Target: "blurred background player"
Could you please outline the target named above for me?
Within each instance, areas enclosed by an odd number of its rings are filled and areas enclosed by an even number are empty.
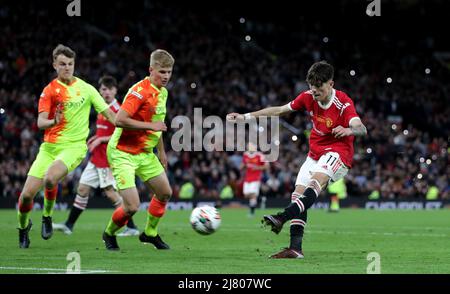
[[[78,187],[76,196],[72,207],[67,219],[64,223],[53,224],[53,229],[62,231],[66,234],[71,234],[75,224],[82,212],[86,209],[88,202],[91,188],[95,189],[99,187],[116,208],[121,205],[122,199],[115,189],[115,182],[107,158],[106,151],[107,145],[114,131],[115,126],[112,124],[100,114],[98,114],[96,124],[96,134],[87,141],[88,147],[91,157],[81,176]],[[120,107],[120,103],[116,100],[117,88],[117,82],[115,78],[111,76],[104,76],[99,81],[99,89],[100,93],[113,112],[117,113]],[[138,235],[139,232],[131,217],[124,231],[117,236],[131,236]]]
[[[264,215],[262,222],[267,225],[277,234],[282,230],[284,223],[290,220],[290,246],[269,257],[274,258],[303,258],[302,243],[303,235],[307,220],[307,209],[311,207],[319,195],[329,182],[334,182],[344,177],[348,172],[352,164],[354,150],[353,146],[354,136],[365,136],[368,132],[356,112],[353,102],[344,92],[334,89],[334,68],[326,62],[322,61],[313,64],[308,71],[306,80],[311,90],[300,93],[292,102],[282,106],[270,107],[247,114],[230,113],[226,116],[228,120],[233,121],[262,116],[279,116],[296,111],[306,109],[310,115],[313,127],[309,140],[310,149],[307,158],[301,167],[297,177],[295,190],[291,197],[291,204],[283,211],[275,215]]]
[[[264,155],[260,152],[257,151],[257,145],[249,141],[248,147],[248,151],[244,152],[242,164],[241,165],[241,169],[246,169],[245,172],[243,187],[243,193],[245,198],[249,200],[249,207],[250,209],[249,216],[253,218],[257,204],[257,199],[259,195],[260,191],[261,181],[263,171],[269,169],[269,164],[265,162]]]
[[[89,133],[89,118],[91,106],[94,106],[95,110],[105,116],[110,122],[114,124],[114,114],[94,87],[73,75],[76,55],[74,51],[63,45],[58,45],[53,52],[53,66],[57,74],[56,78],[45,87],[40,97],[38,109],[39,114],[37,124],[39,128],[45,130],[44,141],[41,145],[35,160],[30,168],[28,175],[19,199],[18,209],[19,235],[19,248],[28,248],[30,244],[29,234],[32,224],[29,215],[33,205],[33,200],[37,192],[45,185],[44,202],[41,233],[42,238],[46,240],[50,238],[53,232],[52,223],[52,214],[57,194],[58,182],[79,165],[86,155],[87,150],[86,139]]]
[[[158,224],[165,212],[167,203],[172,195],[172,190],[165,170],[167,166],[167,158],[164,148],[162,132],[167,130],[164,120],[166,115],[166,102],[169,94],[165,87],[171,78],[174,62],[174,58],[165,50],[158,49],[151,53],[149,70],[150,76],[145,78],[130,88],[117,115],[116,122],[116,128],[107,148],[107,154],[119,192],[123,199],[123,204],[115,210],[103,234],[103,240],[108,250],[119,250],[116,237],[117,231],[126,224],[129,220],[138,210],[140,203],[139,195],[135,183],[135,175],[139,176],[149,190],[155,193],[149,204],[146,227],[139,237],[141,242],[153,244],[157,249],[169,249],[168,245],[162,240],[157,230]],[[155,146],[157,150],[157,155],[153,153]]]
[[[333,183],[329,184],[327,190],[330,200],[329,212],[339,212],[340,206],[340,202],[339,204],[340,199],[343,199],[347,197],[347,191],[345,182],[344,178],[341,178],[341,179]]]

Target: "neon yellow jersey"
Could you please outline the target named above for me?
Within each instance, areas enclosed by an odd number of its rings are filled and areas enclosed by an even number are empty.
[[[87,137],[89,133],[89,118],[92,104],[98,113],[105,111],[109,107],[99,93],[93,86],[74,76],[74,81],[68,85],[63,83],[56,78],[45,87],[40,97],[38,109],[39,113],[44,112],[49,112],[48,119],[54,119],[57,106],[62,107],[62,119],[58,124],[45,130],[44,139],[45,142],[62,144],[67,143],[85,143]]]
[[[130,88],[120,108],[127,112],[133,120],[148,122],[164,121],[166,114],[166,104],[168,97],[168,90],[164,87],[158,88],[151,83],[148,77],[147,77]],[[161,131],[141,130],[136,130],[116,128],[110,141],[109,145],[122,151],[132,154],[149,153],[153,152],[153,149],[158,143],[162,133]]]

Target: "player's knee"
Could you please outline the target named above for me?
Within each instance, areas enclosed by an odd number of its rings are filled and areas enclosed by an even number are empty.
[[[124,205],[124,209],[125,213],[126,213],[130,216],[133,216],[139,209],[139,204],[127,204],[129,205]]]
[[[45,175],[44,179],[44,183],[45,187],[51,189],[55,187],[58,183],[58,179],[56,175],[49,173]]]
[[[328,183],[328,182],[330,179],[331,178],[327,175],[322,173],[315,173],[312,177],[310,182],[309,185],[309,187],[312,183],[316,183],[320,184],[321,189],[324,189]]]
[[[162,199],[159,199],[166,202],[169,201],[172,196],[173,191],[172,190],[170,187],[166,192],[165,190],[165,194],[164,192],[161,196]]]
[[[28,190],[23,190],[20,195],[21,200],[27,202],[33,199],[36,193],[32,191]]]
[[[155,197],[159,200],[165,202],[169,201],[172,196],[173,191],[172,191],[171,187],[168,187],[168,188],[161,192],[157,194],[155,194]]]
[[[82,197],[84,198],[89,196],[89,188],[85,187],[80,185],[77,190],[77,194]]]

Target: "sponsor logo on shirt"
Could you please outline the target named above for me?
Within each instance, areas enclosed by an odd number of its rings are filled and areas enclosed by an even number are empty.
[[[129,94],[133,95],[139,99],[142,99],[143,97],[141,94],[135,91],[131,91],[131,93]]]
[[[61,102],[61,105],[66,109],[79,108],[83,105],[86,100],[86,98],[82,97],[81,96],[81,100],[74,102],[73,101],[67,102]]]

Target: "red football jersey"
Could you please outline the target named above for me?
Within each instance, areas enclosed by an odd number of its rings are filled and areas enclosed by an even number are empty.
[[[107,158],[106,151],[108,143],[102,143],[95,148],[92,152],[90,160],[96,167],[101,168],[105,168],[110,167]],[[102,114],[98,114],[97,118],[96,127],[96,132],[95,136],[99,137],[110,136],[114,133],[115,126],[108,121]],[[115,113],[119,112],[120,106],[119,101],[115,100],[109,105],[111,110]]]
[[[359,117],[355,109],[353,102],[345,92],[333,89],[332,98],[327,105],[322,105],[313,99],[312,91],[307,91],[303,92],[299,95],[289,104],[292,110],[296,110],[306,109],[311,117],[312,125],[312,129],[309,141],[310,143],[310,150],[308,156],[317,161],[323,154],[331,151],[336,152],[340,155],[342,162],[349,167],[351,167],[353,158],[354,150],[353,146],[354,136],[348,136],[340,138],[335,138],[332,134],[332,129],[340,125],[345,128],[348,128],[351,120]]]
[[[264,166],[265,164],[264,156],[263,154],[259,152],[255,152],[251,153],[249,152],[245,152],[243,156],[243,163],[246,167],[246,171],[244,179],[244,182],[249,182],[260,181],[262,176],[263,170],[257,170],[252,167],[255,166]]]

